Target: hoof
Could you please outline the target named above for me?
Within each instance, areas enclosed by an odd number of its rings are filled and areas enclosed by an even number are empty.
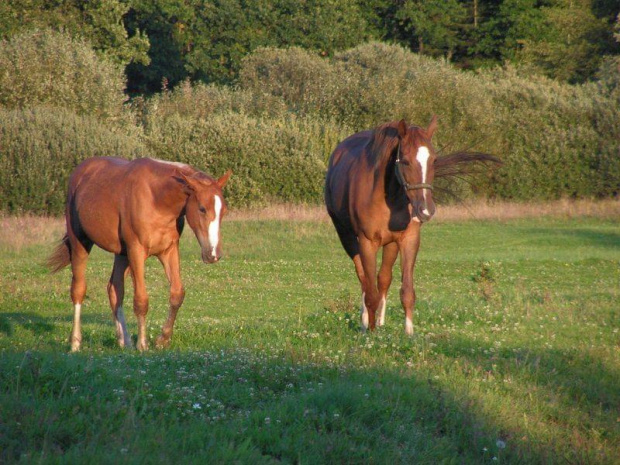
[[[130,350],[134,349],[133,345],[131,341],[132,340],[126,341],[119,339],[118,342],[119,347],[122,349]]]
[[[156,341],[156,346],[158,349],[162,349],[167,348],[170,344],[170,338],[166,338],[163,336],[159,336]]]
[[[145,343],[143,344],[138,343],[136,347],[138,351],[143,352],[148,351],[148,344]]]

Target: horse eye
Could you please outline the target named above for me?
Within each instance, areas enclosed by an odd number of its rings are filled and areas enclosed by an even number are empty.
[[[402,165],[409,166],[410,164],[410,162],[406,160],[400,160],[400,162]]]
[[[199,209],[200,212],[204,214],[205,212],[206,214],[206,208],[204,206],[200,206]]]

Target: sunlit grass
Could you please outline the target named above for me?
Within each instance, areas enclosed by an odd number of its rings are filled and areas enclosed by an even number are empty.
[[[0,461],[85,462],[261,462],[550,463],[614,463],[620,455],[620,307],[620,228],[614,219],[557,218],[491,222],[432,223],[424,227],[421,251],[416,269],[417,297],[414,338],[405,337],[398,295],[398,272],[388,298],[387,325],[366,336],[358,331],[358,281],[330,225],[324,221],[260,220],[231,221],[224,224],[225,260],[216,265],[204,266],[190,230],[182,242],[182,273],[187,293],[169,350],[140,354],[116,348],[105,286],[113,263],[110,255],[94,250],[89,264],[82,353],[68,355],[71,320],[68,270],[52,276],[39,264],[51,248],[32,244],[1,260],[0,299]],[[158,261],[150,259],[147,268],[147,288],[150,294],[149,335],[152,346],[167,313],[167,283]],[[136,333],[129,288],[126,298],[129,330]]]

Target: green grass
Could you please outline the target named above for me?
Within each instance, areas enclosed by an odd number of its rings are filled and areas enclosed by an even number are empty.
[[[216,265],[204,265],[190,229],[182,242],[182,272],[188,296],[179,314],[170,350],[141,353],[117,349],[105,289],[112,262],[110,255],[95,249],[89,262],[87,299],[83,311],[83,348],[80,354],[68,354],[72,312],[69,297],[69,270],[50,276],[40,264],[50,245],[3,253],[0,268],[0,462],[49,463],[277,463],[617,463],[620,452],[620,225],[615,221],[531,219],[503,223],[483,222],[425,225],[416,273],[415,337],[405,337],[398,293],[398,270],[389,296],[386,326],[367,336],[358,331],[359,288],[352,268],[328,223],[253,221],[224,223],[225,260]],[[147,268],[147,287],[151,296],[148,324],[152,347],[167,313],[167,285],[159,263],[151,258]],[[128,323],[135,339],[135,320],[128,308]]]

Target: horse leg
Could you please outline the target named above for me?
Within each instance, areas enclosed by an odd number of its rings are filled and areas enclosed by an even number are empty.
[[[400,293],[401,302],[405,313],[405,331],[407,335],[413,335],[413,311],[416,298],[414,286],[413,273],[420,242],[419,225],[413,235],[409,235],[399,243],[399,247],[401,254],[402,281]]]
[[[134,314],[136,315],[138,326],[137,349],[140,351],[148,350],[148,343],[146,337],[146,316],[148,312],[148,297],[145,283],[144,270],[146,255],[143,250],[131,250],[128,252],[129,264],[133,278],[134,288]]]
[[[124,283],[126,275],[129,271],[129,262],[126,256],[116,254],[112,272],[108,285],[108,294],[113,317],[115,324],[118,343],[121,348],[131,348],[132,344],[130,336],[127,330],[123,308],[124,290]]]
[[[377,312],[377,326],[383,326],[385,322],[386,299],[388,291],[392,281],[392,269],[398,255],[398,245],[394,242],[385,245],[383,248],[382,261],[378,277],[378,289],[380,297],[381,298]]]
[[[359,279],[362,291],[361,305],[360,310],[361,328],[364,332],[368,329],[369,323],[368,310],[365,301],[365,290],[366,280],[364,270],[359,253],[352,258],[355,268],[358,279]],[[356,237],[355,239],[356,243],[357,241]]]
[[[160,255],[158,257],[164,268],[167,277],[170,284],[169,311],[168,317],[162,328],[162,333],[158,338],[156,344],[158,348],[163,348],[169,345],[172,334],[177,312],[184,300],[185,292],[181,281],[180,270],[180,263],[178,242],[167,251]]]
[[[71,297],[74,308],[74,312],[73,325],[70,340],[72,352],[79,351],[82,339],[81,330],[81,309],[86,291],[85,271],[89,254],[93,244],[83,243],[74,238],[76,236],[70,236],[71,252],[71,266],[72,270]]]
[[[374,331],[376,323],[376,312],[379,305],[379,293],[377,288],[376,257],[378,250],[378,245],[369,240],[364,238],[360,238],[359,243],[361,264],[363,268],[364,275],[363,292],[363,297],[364,303],[368,317],[368,328]],[[364,323],[362,316],[362,324]]]
[[[330,213],[330,216],[334,225],[341,243],[347,254],[352,260],[354,264],[356,273],[360,283],[362,291],[362,295],[360,311],[361,325],[361,330],[366,331],[369,325],[368,312],[365,301],[365,291],[366,279],[360,255],[359,244],[357,237],[351,228],[350,224],[344,223]]]

